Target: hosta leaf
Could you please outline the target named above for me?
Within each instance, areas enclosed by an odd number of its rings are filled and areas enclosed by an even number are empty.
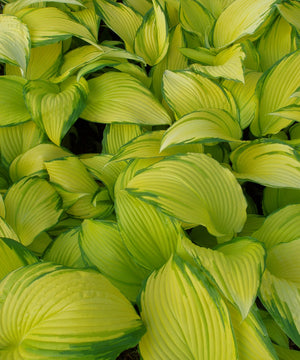
[[[200,3],[212,13],[215,18],[218,18],[223,11],[235,0],[212,0],[214,1],[208,0],[198,0],[199,2]]]
[[[171,146],[178,145],[184,145],[196,143],[203,143],[207,142],[210,143],[216,141],[238,141],[242,136],[242,132],[238,123],[228,112],[220,109],[209,109],[207,110],[196,111],[182,117],[182,118],[174,123],[165,133],[162,139],[161,150],[163,150]]]
[[[237,103],[240,115],[240,125],[243,130],[250,125],[258,113],[258,99],[255,93],[256,84],[263,73],[253,71],[249,71],[245,73],[245,84],[227,80],[223,81],[222,85],[230,91]]]
[[[208,275],[221,291],[226,298],[239,309],[243,320],[247,316],[256,298],[258,289],[260,284],[260,280],[265,267],[264,261],[265,251],[262,244],[252,238],[238,238],[219,246],[213,250],[197,246],[194,246],[188,249],[195,261]]]
[[[64,82],[59,86],[52,83],[38,80],[28,82],[24,88],[24,95],[26,103],[33,120],[43,129],[44,129],[51,141],[52,141],[59,146],[61,141],[71,127],[77,119],[85,106],[89,89],[86,81],[83,77],[77,82],[74,76]]]
[[[45,8],[28,8],[20,10],[15,16],[18,16],[23,23],[27,25],[29,30],[32,46],[35,47],[41,46],[58,42],[58,41],[67,39],[73,36],[75,36],[97,47],[97,40],[91,32],[84,26],[75,20],[68,14],[55,7],[47,7]]]
[[[142,319],[147,329],[146,333],[142,338],[139,345],[143,360],[160,360],[164,359],[185,360],[194,359],[213,360],[217,359],[224,360],[233,360],[237,359],[236,347],[228,312],[225,304],[216,291],[208,282],[204,275],[195,268],[191,267],[177,256],[169,261],[159,270],[150,275],[140,296],[141,312]]]
[[[260,67],[260,61],[259,54],[253,42],[248,39],[241,42],[243,49],[246,54],[246,59],[245,57],[244,64],[245,68],[251,70],[259,72],[261,70]]]
[[[200,41],[203,46],[207,43],[211,29],[215,20],[213,16],[207,9],[207,8],[202,5],[200,1],[194,0],[180,0],[180,9],[179,16],[180,22],[182,26],[186,31],[194,33],[197,35]]]
[[[12,186],[8,191],[4,200],[6,211],[6,215],[5,219],[9,225],[13,228],[23,245],[29,245],[38,234],[56,224],[62,213],[61,206],[61,200],[59,196],[52,186],[45,180],[38,178],[23,178]]]
[[[275,344],[274,345],[274,346],[280,360],[300,360],[300,351],[282,347]]]
[[[42,176],[47,174],[45,164],[44,166],[44,161],[47,161],[70,155],[70,153],[62,148],[57,146],[53,144],[40,144],[18,156],[12,163],[9,168],[9,173],[10,177],[14,182],[20,179],[25,176],[33,176],[38,175]]]
[[[298,315],[300,307],[300,280],[299,276],[300,272],[299,266],[300,240],[298,239],[287,243],[281,243],[271,248],[268,252],[267,263],[266,262],[267,269],[263,275],[260,290],[260,297],[265,307],[275,320],[290,338],[299,346],[300,342],[300,324]]]
[[[80,247],[84,254],[86,260],[88,261],[90,265],[94,266],[101,272],[132,301],[134,302],[141,286],[143,280],[148,276],[149,272],[135,263],[133,259],[129,254],[122,240],[117,224],[110,221],[88,220],[84,220],[81,227],[80,242]]]
[[[79,268],[83,268],[87,265],[84,263],[79,245],[79,234],[80,228],[78,227],[63,233],[55,239],[55,240],[47,250],[43,258],[44,261],[49,261],[70,267]]]
[[[32,243],[27,246],[28,249],[33,252],[33,254],[39,257],[41,257],[44,253],[47,247],[51,244],[53,240],[50,236],[45,230],[44,232],[40,233],[33,241]]]
[[[264,23],[272,13],[274,9],[275,0],[254,0],[250,2],[247,0],[236,0],[221,13],[215,24],[213,31],[213,42],[215,47],[224,47],[246,36],[255,34],[257,31]],[[231,26],[227,26],[229,22]]]
[[[186,71],[187,72],[178,72],[166,71],[163,78],[163,94],[164,98],[177,117],[177,119],[191,112],[209,108],[226,110],[235,117],[236,115],[236,105],[231,94],[226,90],[222,88],[215,82],[201,75]]]
[[[29,121],[20,125],[1,128],[0,129],[1,157],[4,164],[8,166],[17,156],[23,153],[37,145],[41,143],[44,139],[44,134],[37,126],[33,121]]]
[[[79,11],[72,12],[72,16],[81,24],[89,30],[95,39],[97,39],[99,30],[100,20],[97,14],[96,13],[94,6],[92,5],[91,7],[84,9],[81,8]]]
[[[285,333],[284,333],[275,321],[267,311],[260,309],[259,313],[260,313],[262,319],[267,331],[270,338],[273,343],[277,344],[286,348],[289,348],[289,340]]]
[[[275,188],[265,187],[263,194],[263,200],[262,204],[264,213],[269,214],[276,210],[279,210],[287,205],[296,204],[300,204],[300,189]]]
[[[135,346],[144,332],[144,327],[139,317],[130,303],[104,276],[94,271],[70,269],[49,263],[40,263],[21,268],[11,273],[1,283],[0,292],[1,296],[0,311],[1,326],[0,343],[1,356],[5,358],[31,359],[35,358],[44,359],[58,357],[68,359],[114,359],[125,349]]]
[[[239,234],[239,237],[244,236],[252,236],[252,234],[262,226],[264,221],[265,221],[265,217],[260,215],[248,213],[246,222],[243,229]]]
[[[125,245],[132,256],[137,263],[146,268],[151,270],[156,269],[163,265],[175,251],[183,233],[181,229],[180,223],[164,214],[151,204],[148,204],[134,197],[124,190],[120,190],[117,195],[115,205],[119,228]]]
[[[0,237],[5,238],[7,238],[18,241],[19,243],[19,239],[17,235],[10,225],[6,223],[6,222],[1,216],[0,218]]]
[[[275,350],[268,336],[266,329],[255,304],[254,305],[246,318],[243,320],[240,314],[235,307],[227,303],[227,305],[232,323],[237,344],[239,359],[242,360],[278,360]]]
[[[124,73],[109,72],[88,81],[88,83],[91,95],[88,98],[86,107],[81,115],[82,118],[91,121],[103,123],[131,123],[145,125],[157,125],[170,124],[171,120],[168,114],[161,104],[157,101],[149,90],[139,81],[133,77]]]
[[[152,5],[150,1],[148,0],[123,0],[124,4],[134,9],[142,15],[144,16],[150,9]]]
[[[0,14],[0,61],[9,63],[15,65],[19,66],[23,75],[25,75],[27,66],[29,60],[30,52],[30,48],[31,42],[29,32],[27,26],[16,17],[2,14]]]
[[[161,6],[157,0],[153,0],[153,8],[147,14],[144,18],[141,25],[137,31],[136,36],[134,42],[134,49],[135,53],[143,58],[146,62],[148,64],[152,66],[158,63],[163,59],[167,52],[169,44],[168,33],[168,26],[165,14]]]
[[[133,52],[133,46],[136,33],[141,24],[142,24],[143,18],[139,13],[132,8],[121,3],[116,2],[109,0],[95,0],[95,7],[97,12],[104,20],[106,25],[111,29],[124,41],[127,51]]]
[[[20,267],[38,262],[38,258],[31,253],[27,248],[16,241],[11,239],[0,237],[0,253],[1,259],[0,278],[1,280],[8,274],[12,271]]]
[[[300,237],[300,205],[289,205],[279,210],[268,216],[263,224],[252,236],[264,243],[267,249],[268,249],[282,242],[289,242],[294,240]]]
[[[236,176],[240,179],[245,179],[259,183],[266,186],[279,187],[300,188],[300,170],[299,155],[294,148],[281,142],[260,140],[243,145],[232,152],[230,156]]]
[[[250,127],[252,133],[256,136],[263,136],[267,134],[275,134],[292,122],[288,117],[287,119],[282,115],[273,113],[280,109],[291,105],[300,104],[300,98],[290,96],[295,92],[299,86],[300,76],[300,49],[283,58],[269,69],[260,79],[257,86],[257,92],[259,99],[259,113],[257,118],[252,123]]]
[[[259,41],[258,45],[258,49],[260,56],[260,60],[261,66],[263,71],[265,71],[283,57],[292,52],[296,50],[296,33],[293,29],[291,25],[283,18],[279,16],[268,30],[262,36]]]
[[[288,22],[294,26],[295,26],[298,31],[300,30],[300,22],[299,18],[300,12],[300,5],[298,1],[296,0],[290,0],[285,2],[276,5],[280,13]]]
[[[20,77],[14,76],[0,76],[0,104],[1,108],[0,119],[0,127],[16,125],[29,121],[31,117],[26,107],[23,97],[23,88],[26,83],[26,80]]]
[[[203,61],[205,65],[201,65],[196,63],[191,65],[189,68],[197,73],[205,74],[211,77],[216,78],[223,78],[238,81],[244,83],[244,76],[243,61],[246,55],[241,46],[242,45],[237,44],[219,52],[216,56],[213,57],[211,64],[206,65],[206,61]],[[196,57],[198,52],[202,53],[201,52],[201,49],[180,49],[186,56],[190,57],[191,55]],[[200,54],[199,62],[201,62],[201,55]],[[190,55],[191,50],[193,51]],[[196,58],[194,60],[198,60]]]
[[[209,232],[216,236],[232,236],[237,232],[241,230],[246,219],[246,202],[240,186],[232,174],[228,169],[223,167],[215,160],[204,154],[188,154],[169,157],[149,167],[135,176],[128,184],[126,190],[131,194],[160,207],[167,213],[185,222],[202,225],[206,226]]]

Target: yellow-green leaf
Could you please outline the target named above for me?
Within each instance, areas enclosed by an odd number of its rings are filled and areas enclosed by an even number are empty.
[[[196,0],[200,3],[212,13],[215,18],[218,18],[223,11],[235,0]]]
[[[0,14],[0,61],[9,63],[20,67],[22,75],[25,76],[30,54],[31,41],[28,28],[25,24],[21,21],[17,17],[8,15]]]
[[[185,155],[175,155],[167,158],[145,169],[132,178],[127,185],[126,190],[131,194],[138,197],[143,200],[158,206],[167,213],[185,222],[206,226],[209,232],[216,236],[226,236],[231,237],[237,232],[241,231],[246,219],[246,207],[247,205],[240,186],[232,173],[228,169],[223,167],[215,160],[204,154],[187,154]]]
[[[87,101],[87,105],[81,115],[82,118],[90,121],[104,123],[130,123],[144,125],[159,125],[170,124],[171,120],[167,112],[150,91],[139,81],[135,78],[125,73],[108,72],[100,76],[92,79],[88,81],[90,91],[90,95]]]
[[[168,26],[165,14],[161,6],[157,0],[153,0],[153,8],[145,16],[141,25],[137,31],[134,42],[134,52],[145,60],[148,65],[152,66],[160,62],[165,56],[168,50],[169,43],[168,32]]]
[[[300,360],[300,351],[282,347],[275,344],[274,345],[274,346],[280,360]]]
[[[221,13],[216,22],[213,31],[213,42],[215,47],[224,47],[238,40],[247,36],[255,34],[268,18],[274,10],[275,0],[254,0],[250,1],[246,0],[237,0],[233,2]]]
[[[250,180],[266,186],[275,187],[279,187],[300,188],[300,168],[299,155],[295,149],[290,146],[275,140],[258,140],[240,146],[232,152],[230,157],[233,165],[233,169],[237,178]]]
[[[82,78],[77,82],[74,76],[63,82],[59,86],[50,82],[35,80],[37,81],[29,81],[24,88],[24,95],[26,103],[33,120],[45,131],[51,141],[59,146],[63,138],[74,123],[75,123],[85,106],[89,90],[86,80]]]
[[[151,8],[152,5],[150,0],[123,0],[124,4],[134,9],[142,15],[144,16]]]
[[[203,273],[186,263],[177,256],[172,258],[159,270],[150,275],[140,296],[141,312],[142,319],[147,329],[146,333],[142,338],[139,345],[141,355],[144,360],[163,360],[167,359],[180,360],[200,359],[205,360],[237,360],[237,351],[228,311],[224,302],[218,293],[208,282]]]
[[[291,0],[280,3],[276,5],[281,15],[292,25],[299,31],[300,29],[300,5],[298,1],[296,0]]]
[[[262,204],[263,210],[265,214],[269,214],[276,210],[278,210],[288,205],[295,204],[300,204],[300,189],[277,188],[265,187],[263,194],[263,200]]]
[[[165,133],[162,139],[161,146],[161,150],[164,150],[175,145],[183,145],[201,143],[210,143],[216,141],[238,141],[242,136],[242,131],[237,121],[226,111],[219,109],[210,109],[206,110],[196,111],[184,116],[173,124]]]
[[[38,178],[23,178],[12,186],[8,191],[4,200],[6,211],[6,215],[5,219],[9,225],[13,228],[23,245],[28,245],[43,231],[49,228],[57,223],[62,213],[61,204],[61,200],[59,196],[52,186],[45,180]]]
[[[1,323],[0,346],[1,357],[5,359],[40,359],[61,358],[77,360],[85,358],[96,359],[116,359],[121,352],[136,345],[145,331],[141,320],[128,300],[101,274],[95,271],[71,269],[45,262],[23,267],[11,273],[1,282],[0,291],[1,298],[0,307],[0,319]]]

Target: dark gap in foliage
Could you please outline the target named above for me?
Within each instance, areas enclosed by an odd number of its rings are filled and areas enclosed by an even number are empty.
[[[140,358],[139,352],[137,347],[127,350],[120,354],[120,356],[115,360],[139,360]]]
[[[246,182],[242,185],[245,190],[247,194],[251,195],[251,196],[254,201],[256,205],[257,209],[259,215],[263,215],[262,203],[264,186],[261,185],[256,183],[250,182]]]

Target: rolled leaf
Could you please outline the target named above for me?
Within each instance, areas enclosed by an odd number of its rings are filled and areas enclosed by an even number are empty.
[[[141,354],[144,360],[159,360],[170,358],[177,360],[199,359],[208,360],[218,359],[223,360],[237,360],[237,351],[228,311],[224,302],[216,291],[208,282],[203,274],[177,256],[168,261],[160,270],[153,273],[148,279],[140,296],[141,316],[147,330],[146,334],[142,337],[139,346]]]
[[[95,271],[71,269],[45,262],[24,267],[11,273],[1,282],[0,291],[1,296],[0,315],[2,326],[0,337],[0,351],[4,358],[38,358],[42,359],[59,357],[69,359],[80,359],[84,357],[88,359],[114,359],[123,351],[136,345],[144,332],[144,327],[139,317],[130,303],[104,276]]]
[[[4,200],[6,211],[6,215],[5,219],[9,225],[13,228],[23,245],[28,245],[43,231],[56,224],[62,213],[61,204],[61,200],[58,194],[50,184],[45,180],[38,178],[23,178],[12,186],[8,191]]]
[[[233,169],[237,178],[250,180],[266,186],[279,187],[300,188],[300,170],[299,155],[295,149],[290,146],[275,140],[259,140],[243,145],[242,145],[232,152],[230,157],[233,165]]]
[[[145,201],[158,206],[167,213],[185,222],[202,225],[206,226],[209,232],[216,236],[231,236],[241,230],[246,219],[246,202],[240,186],[230,171],[222,166],[215,160],[204,154],[188,154],[186,155],[176,155],[165,159],[151,166],[137,174],[127,185],[126,190],[131,194]]]
[[[130,123],[144,125],[159,125],[170,124],[171,120],[168,114],[161,104],[157,101],[149,90],[139,81],[135,78],[129,75],[124,73],[109,72],[88,81],[88,83],[91,95],[88,98],[86,107],[81,115],[82,118],[90,121],[102,123]]]

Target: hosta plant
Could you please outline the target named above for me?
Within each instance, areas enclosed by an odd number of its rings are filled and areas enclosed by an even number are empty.
[[[153,360],[300,360],[300,57],[300,4],[298,0],[68,0],[49,1],[31,0],[1,0],[0,33],[0,358],[4,360],[63,359],[115,360],[128,358]]]

